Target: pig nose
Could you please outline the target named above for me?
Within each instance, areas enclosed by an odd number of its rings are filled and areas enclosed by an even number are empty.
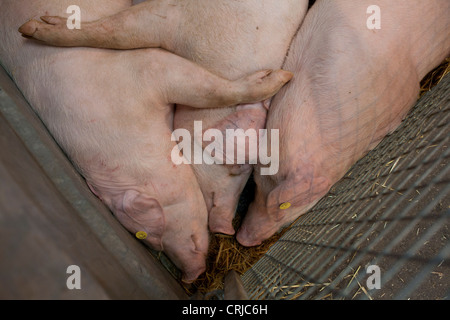
[[[235,231],[232,224],[234,216],[235,211],[230,208],[213,207],[209,214],[209,228],[211,232],[216,233],[220,233],[228,235],[234,235]]]
[[[260,240],[258,240],[257,234],[256,234],[243,225],[239,230],[236,236],[237,241],[242,245],[246,247],[251,247],[260,245],[263,242]]]
[[[188,269],[183,272],[182,278],[182,282],[189,284],[193,283],[200,275],[206,271],[206,265],[203,265],[196,268],[194,268]]]
[[[184,253],[184,258],[181,269],[183,272],[182,278],[181,280],[186,283],[191,283],[195,281],[202,273],[206,271],[206,258],[208,251],[209,239],[202,238],[199,234],[193,234],[191,237],[192,243],[192,247],[189,251],[189,253],[186,257],[186,250]]]

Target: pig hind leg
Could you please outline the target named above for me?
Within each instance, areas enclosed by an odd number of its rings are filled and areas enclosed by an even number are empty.
[[[161,47],[161,41],[164,41],[169,35],[163,35],[162,32],[167,33],[170,28],[169,24],[173,23],[169,16],[174,12],[174,7],[169,8],[164,2],[158,1],[146,1],[146,2],[133,6],[114,15],[102,18],[98,20],[90,22],[82,22],[80,29],[69,29],[67,25],[68,19],[63,17],[53,16],[42,16],[41,21],[35,20],[31,20],[22,25],[19,30],[24,37],[35,39],[48,45],[67,47],[91,47],[117,49],[123,49],[146,48]]]
[[[277,93],[285,83],[287,83],[292,77],[292,73],[282,70],[265,70],[256,72],[242,78],[232,81],[220,77],[212,73],[198,65],[186,59],[159,49],[155,49],[155,53],[159,54],[159,59],[153,60],[156,56],[152,55],[153,69],[146,65],[142,66],[143,72],[148,72],[148,78],[158,82],[153,84],[155,87],[163,85],[162,92],[164,103],[185,105],[197,108],[214,108],[232,106],[240,104],[253,103],[268,99]]]

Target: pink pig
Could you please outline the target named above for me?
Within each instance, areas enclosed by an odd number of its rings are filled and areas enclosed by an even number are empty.
[[[341,179],[352,165],[380,142],[386,134],[396,129],[418,97],[420,80],[450,54],[450,0],[417,1],[323,0],[318,0],[308,13],[298,34],[294,40],[284,67],[295,72],[296,77],[274,97],[268,116],[267,130],[278,129],[281,138],[279,148],[272,152],[279,152],[280,166],[277,174],[270,176],[259,176],[260,164],[255,170],[256,196],[237,234],[238,241],[245,246],[255,246],[271,236],[306,212],[328,192],[331,186]],[[380,7],[373,7],[374,2]]]

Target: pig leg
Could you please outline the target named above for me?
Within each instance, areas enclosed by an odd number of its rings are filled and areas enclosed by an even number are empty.
[[[352,165],[380,142],[386,134],[396,129],[417,99],[420,80],[450,54],[450,2],[446,0],[418,1],[377,1],[381,22],[379,28],[372,28],[370,14],[373,2],[369,0],[318,0],[308,13],[298,34],[294,40],[284,67],[299,71],[297,77],[275,97],[268,114],[267,129],[280,129],[280,165],[278,174],[265,177],[257,174],[262,165],[255,168],[256,196],[237,234],[237,241],[246,246],[257,245],[305,213],[326,194],[331,186],[340,180]]]
[[[263,70],[234,81],[229,81],[213,74],[187,60],[180,58],[176,61],[167,62],[179,68],[165,68],[161,71],[168,74],[168,80],[166,86],[166,92],[167,102],[186,105],[198,108],[213,108],[232,106],[242,103],[253,103],[270,98],[286,83],[293,77],[292,73],[281,70]],[[59,17],[41,17],[46,23],[31,20],[20,27],[19,31],[27,37],[38,40],[50,45],[65,46],[80,46],[87,45],[95,47],[102,47],[122,49],[145,47],[156,47],[160,45],[155,42],[147,41],[145,35],[151,36],[151,32],[144,32],[152,26],[144,24],[143,30],[139,21],[131,26],[126,26],[126,21],[141,17],[142,21],[153,20],[148,18],[145,14],[147,7],[143,7],[145,12],[141,12],[138,5],[115,15],[90,23],[79,30],[71,30],[66,27],[66,19]],[[134,38],[128,33],[142,35]],[[127,45],[123,45],[122,41],[126,41]],[[154,17],[151,13],[147,16]],[[172,55],[172,60],[177,59]],[[106,23],[110,27],[105,27]]]
[[[51,17],[43,17],[43,22],[31,21],[19,28],[24,34],[49,44],[64,46],[77,45],[123,49],[141,47],[159,46],[182,56],[188,57],[223,76],[236,79],[249,70],[254,71],[260,66],[279,68],[289,43],[305,12],[307,1],[288,1],[281,6],[275,1],[262,5],[259,1],[234,2],[218,1],[216,5],[209,1],[179,1],[165,6],[163,1],[152,0],[131,8],[112,16],[88,23],[83,23],[80,30],[67,30],[65,18]],[[194,166],[210,210],[210,229],[215,232],[234,233],[231,223],[239,195],[251,172],[250,165],[226,167],[202,164]],[[249,128],[262,129],[265,124],[266,110],[260,104],[249,107],[245,107],[230,114],[223,110],[206,111],[198,119],[208,123],[209,128],[224,130],[228,128]],[[229,34],[209,48],[205,48],[204,44],[217,37],[218,31]],[[182,108],[178,108],[174,119],[184,123],[183,119],[189,112],[179,113]],[[196,12],[213,12],[209,10],[214,10],[215,19],[208,14],[200,15]],[[228,17],[231,8],[236,11],[236,17]],[[228,46],[227,38],[233,40],[233,46]],[[256,45],[255,38],[265,39]],[[234,19],[238,21],[237,26],[230,22]],[[212,22],[211,26],[204,30],[206,25]],[[265,29],[265,33],[256,35]],[[212,62],[205,65],[205,60]],[[224,120],[217,123],[218,118]],[[173,90],[176,95],[179,90]]]
[[[82,22],[80,29],[69,29],[67,26],[67,18],[54,16],[41,16],[42,21],[30,20],[18,29],[25,36],[43,42],[49,45],[67,47],[91,47],[117,49],[149,48],[158,47],[168,48],[163,45],[172,38],[171,30],[176,30],[177,19],[176,14],[178,11],[176,5],[172,5],[166,1],[152,0],[154,1],[146,1],[110,16],[89,22]]]
[[[230,81],[217,76],[202,68],[196,64],[178,56],[170,54],[170,58],[173,62],[166,62],[171,66],[177,65],[177,68],[165,68],[167,83],[165,95],[168,103],[186,105],[197,108],[215,108],[233,106],[240,104],[253,103],[270,98],[285,84],[293,77],[292,73],[282,70],[273,71],[271,70],[263,70],[234,81]]]

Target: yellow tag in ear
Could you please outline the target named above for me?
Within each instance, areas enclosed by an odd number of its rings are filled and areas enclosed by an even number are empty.
[[[143,240],[147,238],[147,233],[143,231],[140,231],[136,233],[136,238],[141,239],[139,240]]]
[[[287,202],[283,203],[278,207],[282,210],[285,210],[291,207],[291,203]]]

